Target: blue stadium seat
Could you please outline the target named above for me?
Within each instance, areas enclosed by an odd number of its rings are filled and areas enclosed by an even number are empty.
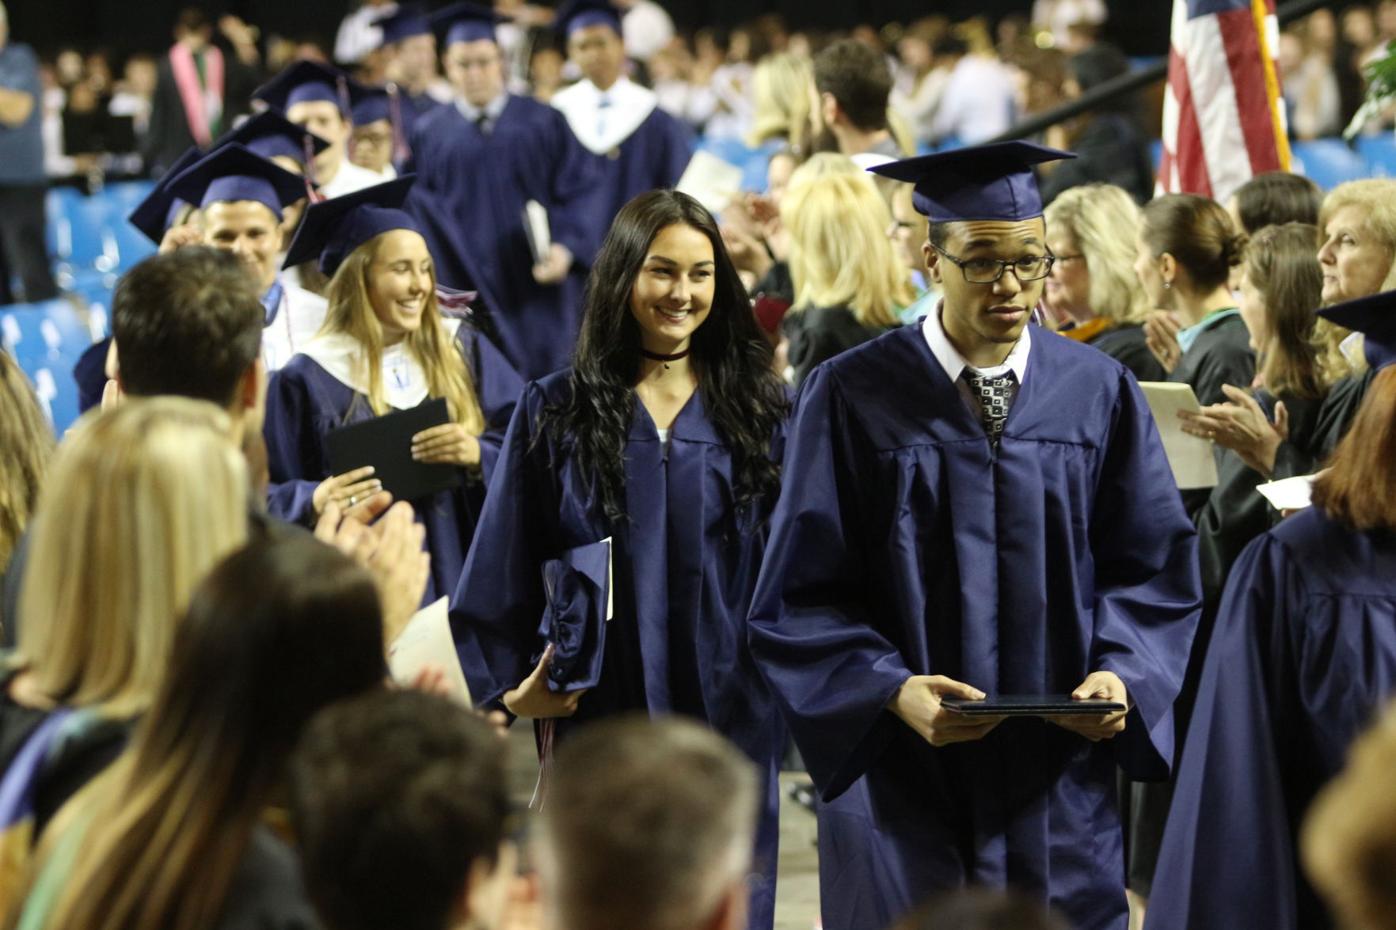
[[[11,305],[0,311],[0,344],[12,355],[34,383],[41,404],[60,435],[77,417],[78,395],[71,371],[77,360],[93,341],[86,325],[72,303],[63,299],[40,303]]]
[[[1376,177],[1396,177],[1396,137],[1387,132],[1379,136],[1359,137],[1356,143],[1357,152],[1367,162],[1369,175]]]
[[[1367,161],[1339,139],[1320,139],[1293,143],[1291,147],[1296,158],[1295,171],[1310,178],[1322,188],[1328,190],[1343,182],[1369,177],[1370,173]]]

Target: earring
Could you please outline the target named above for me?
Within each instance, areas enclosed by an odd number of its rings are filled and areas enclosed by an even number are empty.
[[[1166,289],[1171,289],[1173,282],[1165,280],[1163,283],[1163,287]]]

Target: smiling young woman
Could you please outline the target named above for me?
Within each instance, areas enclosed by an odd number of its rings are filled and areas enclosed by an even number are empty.
[[[745,618],[766,540],[766,522],[777,494],[788,398],[771,365],[771,353],[711,215],[689,195],[655,190],[632,200],[618,215],[591,271],[580,338],[571,368],[528,385],[514,417],[456,596],[452,619],[477,704],[501,705],[523,718],[572,718],[539,724],[560,739],[573,727],[628,711],[693,715],[734,741],[764,772],[763,816],[758,838],[751,927],[770,927],[773,917],[778,761],[785,744],[779,715],[747,652]],[[539,629],[556,629],[569,616],[603,614],[608,600],[614,615],[600,633],[589,628],[581,649]],[[578,594],[579,565],[597,555],[610,565],[610,591],[592,585]]]
[[[432,256],[412,217],[396,208],[413,180],[410,176],[312,206],[287,258],[288,264],[318,256],[321,271],[332,276],[327,292],[329,310],[323,330],[277,376],[268,388],[266,435],[272,486],[269,509],[279,517],[306,523],[331,503],[375,513],[385,504],[381,483],[365,468],[333,475],[326,457],[324,436],[343,426],[418,405],[432,398],[446,398],[451,421],[413,436],[412,455],[418,461],[459,466],[466,475],[461,486],[413,503],[424,526],[433,566],[426,596],[430,600],[454,591],[503,432],[523,383],[492,343],[465,320],[444,317],[438,303]]]

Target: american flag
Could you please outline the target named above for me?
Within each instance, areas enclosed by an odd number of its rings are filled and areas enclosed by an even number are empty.
[[[1163,116],[1163,149],[1158,185],[1160,192],[1184,192],[1207,196],[1222,202],[1254,175],[1274,170],[1289,170],[1290,161],[1285,114],[1275,62],[1279,34],[1274,0],[1174,0],[1169,64]]]

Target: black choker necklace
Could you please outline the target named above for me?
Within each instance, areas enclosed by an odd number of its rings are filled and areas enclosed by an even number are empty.
[[[680,352],[672,354],[664,354],[652,352],[642,348],[642,354],[645,358],[656,361],[663,362],[666,369],[670,367],[668,363],[682,359],[690,355],[691,347]]]

